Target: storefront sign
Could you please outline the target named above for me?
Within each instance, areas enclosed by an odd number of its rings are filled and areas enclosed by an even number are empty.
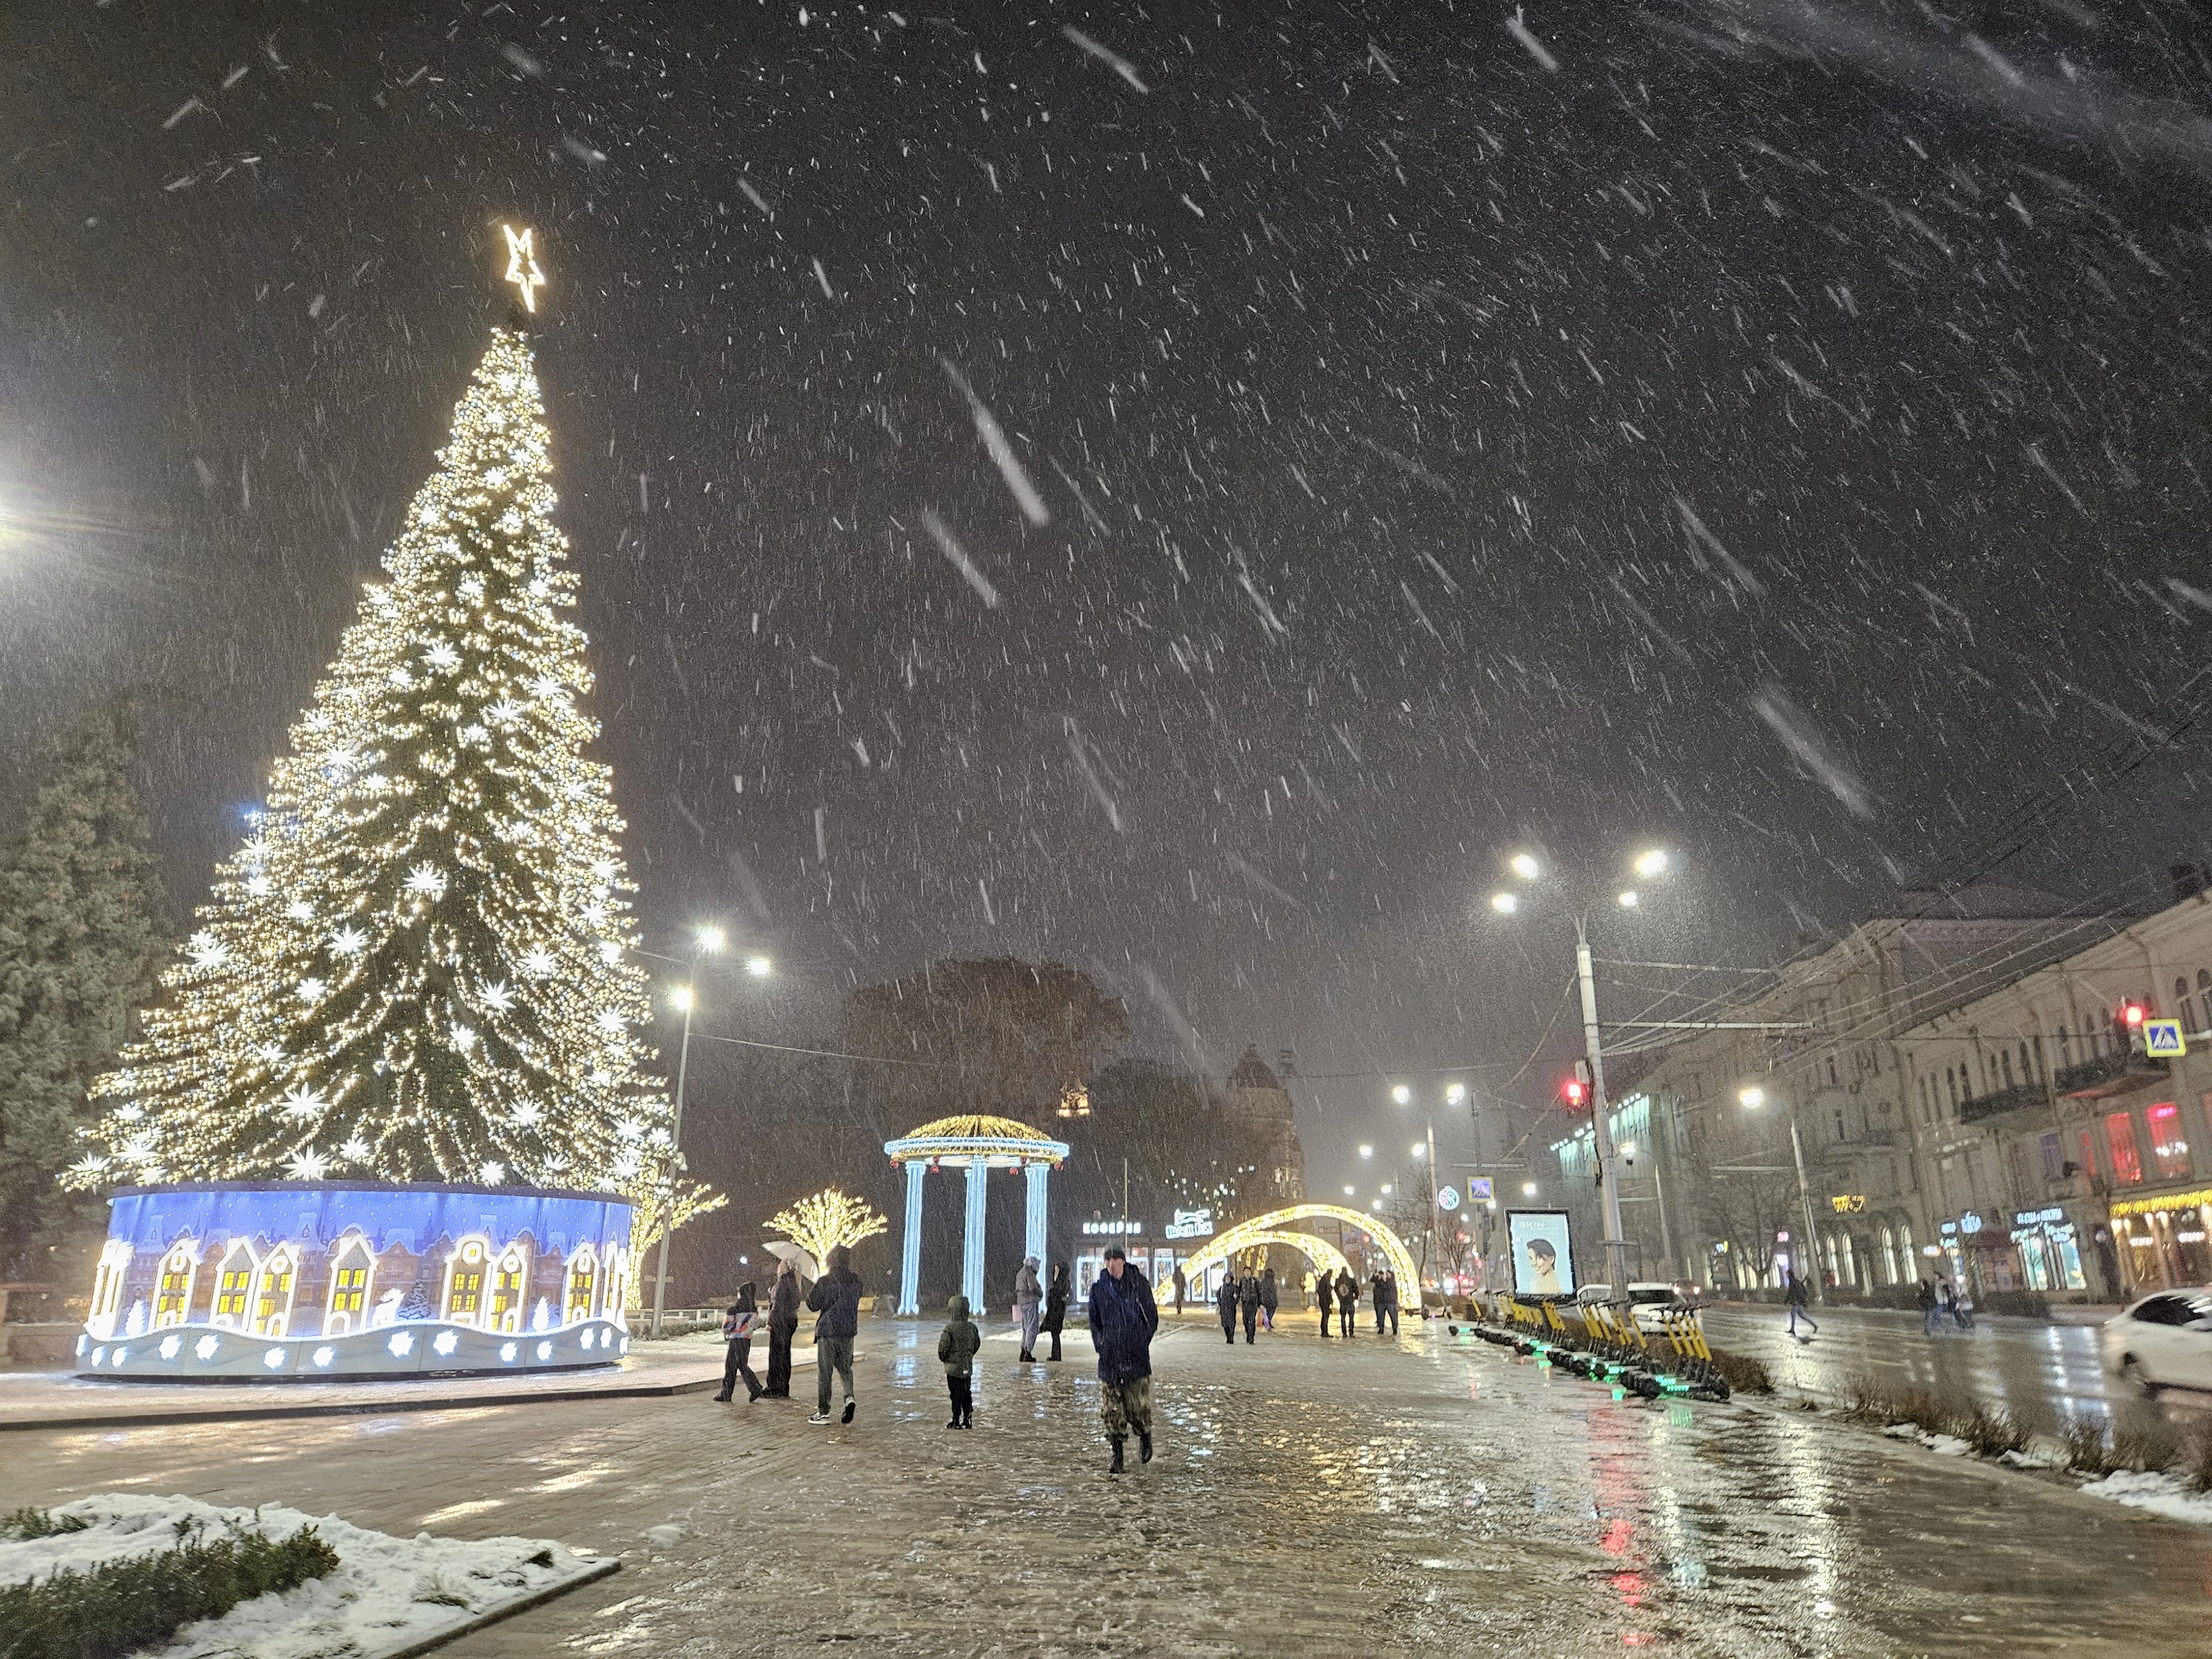
[[[1146,1233],[1146,1224],[1135,1222],[1108,1221],[1091,1221],[1082,1224],[1081,1231],[1085,1236],[1122,1237],[1142,1237]]]
[[[2015,1212],[2014,1222],[2016,1226],[2029,1227],[2048,1223],[2063,1223],[2066,1219],[2063,1209],[2057,1206],[2033,1212]]]
[[[1175,1212],[1175,1220],[1164,1230],[1164,1236],[1170,1239],[1207,1237],[1212,1236],[1215,1229],[1210,1208],[1192,1210],[1179,1210]]]
[[[1864,1194],[1832,1195],[1829,1200],[1833,1211],[1838,1213],[1856,1213],[1864,1212],[1868,1202]]]

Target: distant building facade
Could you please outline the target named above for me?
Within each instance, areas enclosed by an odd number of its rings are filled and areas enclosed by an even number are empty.
[[[1304,1196],[1303,1151],[1295,1128],[1293,1106],[1290,1093],[1254,1046],[1249,1046],[1226,1079],[1226,1110],[1258,1151],[1257,1186],[1270,1205],[1302,1200]]]

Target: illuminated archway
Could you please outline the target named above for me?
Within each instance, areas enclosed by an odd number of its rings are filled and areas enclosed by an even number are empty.
[[[1279,1244],[1302,1252],[1316,1273],[1333,1279],[1339,1271],[1350,1272],[1351,1262],[1335,1245],[1314,1234],[1279,1230],[1248,1237],[1237,1248],[1237,1254]]]
[[[1291,1205],[1244,1221],[1218,1234],[1183,1266],[1188,1279],[1194,1283],[1211,1267],[1245,1250],[1269,1243],[1284,1243],[1311,1253],[1304,1240],[1310,1236],[1284,1232],[1290,1223],[1320,1219],[1333,1220],[1367,1235],[1387,1256],[1402,1286],[1409,1287],[1418,1297],[1420,1281],[1419,1265],[1402,1241],[1377,1218],[1340,1206],[1310,1202]]]

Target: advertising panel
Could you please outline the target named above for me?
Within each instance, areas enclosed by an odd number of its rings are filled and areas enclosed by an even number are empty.
[[[1516,1295],[1528,1297],[1571,1297],[1577,1288],[1567,1212],[1513,1210],[1507,1212],[1507,1223]]]

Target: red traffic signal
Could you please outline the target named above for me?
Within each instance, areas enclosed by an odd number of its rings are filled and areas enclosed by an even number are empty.
[[[1579,1077],[1569,1077],[1561,1085],[1561,1098],[1569,1108],[1580,1108],[1587,1104],[1588,1097],[1588,1087]]]
[[[2145,1018],[2145,1010],[2142,1005],[2131,1002],[2124,1005],[2121,1014],[2124,1024],[2130,1029],[2140,1028]]]

